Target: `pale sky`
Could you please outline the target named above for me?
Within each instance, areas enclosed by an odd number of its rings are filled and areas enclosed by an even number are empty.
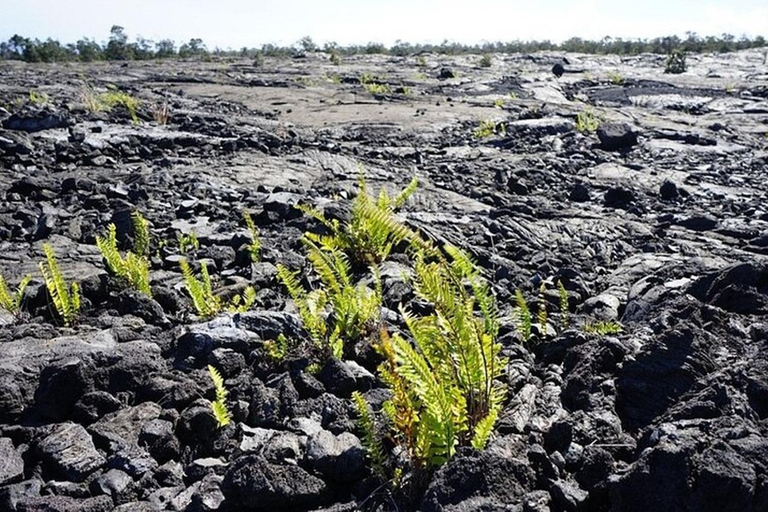
[[[730,34],[768,37],[768,0],[473,0],[327,0],[0,0],[0,40],[4,41],[16,34],[41,39],[51,37],[67,44],[83,37],[106,41],[111,25],[121,25],[132,40],[139,35],[155,41],[168,38],[180,43],[195,37],[202,38],[209,48],[259,47],[266,42],[289,46],[307,34],[318,44],[333,40],[341,44],[376,42],[390,45],[397,40],[439,43],[445,39],[463,43],[542,39],[558,42],[576,36],[588,39],[601,39],[605,36],[629,38],[649,38],[692,31],[702,35]]]

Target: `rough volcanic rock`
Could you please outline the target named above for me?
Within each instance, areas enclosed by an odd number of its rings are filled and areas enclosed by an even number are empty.
[[[242,510],[293,510],[317,507],[328,499],[326,484],[299,467],[291,464],[281,465],[270,463],[260,456],[251,455],[239,458],[227,471],[222,482],[222,491],[226,499],[226,503],[233,503]]]
[[[56,426],[50,434],[40,441],[38,448],[41,457],[52,474],[69,480],[78,482],[82,481],[91,473],[98,468],[103,467],[107,460],[96,450],[91,437],[83,427],[74,423],[64,423]]]

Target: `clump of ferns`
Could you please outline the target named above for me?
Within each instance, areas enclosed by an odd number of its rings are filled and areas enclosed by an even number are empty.
[[[300,204],[299,209],[320,222],[330,231],[330,235],[320,235],[309,233],[305,236],[318,245],[330,250],[341,250],[350,255],[355,261],[369,265],[377,264],[386,259],[397,244],[412,237],[410,231],[399,223],[392,222],[393,216],[415,192],[418,186],[418,180],[414,177],[409,184],[395,195],[391,197],[383,187],[377,198],[369,195],[364,178],[361,174],[359,181],[359,191],[352,204],[350,220],[344,225],[336,219],[328,219],[320,211]]]
[[[24,276],[16,288],[15,292],[12,293],[4,277],[0,273],[0,307],[8,312],[17,320],[21,318],[23,313],[22,308],[24,297],[24,293],[32,278],[31,274]]]
[[[109,224],[106,236],[96,236],[96,243],[110,271],[129,285],[147,296],[151,296],[151,291],[149,279],[149,272],[150,266],[149,255],[150,233],[148,221],[137,211],[131,214],[134,241],[132,249],[123,256],[118,249],[117,238],[117,230],[114,223]]]
[[[247,311],[256,301],[256,291],[252,286],[248,286],[242,293],[234,295],[228,303],[219,295],[214,292],[212,280],[205,262],[200,261],[201,279],[197,278],[186,259],[182,259],[179,263],[183,276],[185,288],[191,299],[196,312],[201,318],[211,318],[226,310],[234,313]]]
[[[362,281],[355,283],[348,256],[338,248],[331,244],[320,245],[311,237],[304,237],[302,241],[307,249],[307,258],[318,280],[319,287],[308,291],[301,283],[301,272],[290,270],[281,264],[277,265],[277,276],[286,288],[297,308],[304,327],[324,359],[350,357],[357,342],[366,338],[376,332],[380,323],[382,296],[381,279],[375,266],[371,267],[373,290]]]
[[[407,454],[410,468],[403,468],[382,456],[383,448],[373,433],[370,412],[359,396],[355,396],[363,438],[373,463],[384,469],[390,477],[398,477],[398,470],[411,469],[408,479],[412,493],[423,485],[433,471],[451,458],[459,447],[468,445],[481,450],[488,442],[506,397],[506,387],[502,379],[507,363],[496,340],[499,331],[498,308],[489,286],[469,257],[455,247],[447,246],[443,249],[448,256],[417,254],[413,282],[416,296],[434,306],[434,313],[419,317],[402,307],[401,311],[408,329],[409,337],[398,334],[389,335],[383,330],[378,348],[384,359],[378,373],[393,395],[381,408],[395,441]]]
[[[81,306],[80,289],[78,284],[75,280],[68,286],[58,264],[53,248],[48,244],[43,244],[43,250],[47,260],[39,263],[39,267],[44,279],[48,293],[58,314],[65,326],[69,327],[75,324],[79,316]]]

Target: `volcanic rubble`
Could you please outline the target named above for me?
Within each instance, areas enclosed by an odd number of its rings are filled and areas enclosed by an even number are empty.
[[[768,85],[764,52],[752,50],[729,54],[689,55],[686,74],[664,75],[664,56],[566,56],[574,72],[556,78],[550,70],[563,54],[494,55],[491,68],[478,66],[478,56],[351,56],[336,67],[321,52],[298,59],[267,59],[263,67],[241,60],[32,65],[5,61],[0,69],[0,269],[12,287],[27,273],[35,276],[25,294],[23,319],[0,315],[0,509],[9,511],[298,510],[417,509],[427,511],[767,511],[768,505]],[[295,207],[304,202],[343,220],[357,188],[361,164],[370,190],[401,188],[415,175],[421,183],[398,218],[438,243],[449,242],[470,252],[491,283],[500,305],[509,399],[484,452],[463,448],[434,474],[423,495],[410,504],[396,503],[375,487],[350,398],[355,389],[378,405],[388,395],[373,361],[333,361],[314,373],[305,357],[274,363],[264,358],[263,344],[280,334],[310,343],[286,291],[276,280],[276,264],[307,268],[300,237],[321,227]],[[198,320],[183,290],[177,236],[195,232],[200,244],[187,257],[206,262],[225,292],[255,285],[258,302],[249,312]],[[106,270],[94,238],[115,222],[120,241],[130,235],[133,210],[149,219],[152,233],[152,299],[124,287]],[[46,241],[54,248],[65,277],[81,284],[84,311],[76,326],[65,328],[55,315],[38,267]],[[517,288],[535,304],[541,281],[548,284],[551,329],[535,343],[523,344],[512,313]],[[403,329],[397,306],[413,300],[403,276],[411,262],[400,249],[381,267],[388,329]],[[137,124],[123,107],[103,112],[84,109],[82,96],[111,85],[139,99]],[[233,422],[219,429],[209,406],[215,394],[206,369],[211,363],[225,378]],[[262,258],[251,263],[241,211],[251,211],[261,233]],[[620,321],[624,332],[605,336],[583,332],[585,321]],[[570,327],[557,324],[557,280],[569,291]],[[576,130],[578,114],[599,120],[597,133]],[[371,93],[359,83],[364,72],[384,86]],[[474,136],[481,120],[495,128],[488,138]],[[48,94],[49,102],[28,100],[30,89]]]

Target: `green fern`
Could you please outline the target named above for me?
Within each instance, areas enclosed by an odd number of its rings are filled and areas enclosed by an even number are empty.
[[[524,342],[528,342],[531,336],[532,322],[531,314],[527,303],[523,295],[521,290],[517,289],[515,293],[516,304],[515,315],[516,317],[518,330]]]
[[[299,272],[292,272],[282,265],[277,265],[277,278],[282,282],[296,305],[305,328],[316,345],[329,357],[341,358],[356,342],[372,334],[379,322],[382,297],[381,283],[377,271],[373,268],[374,286],[373,290],[362,283],[355,284],[352,279],[352,271],[346,254],[335,248],[319,245],[308,236],[302,240],[307,248],[307,258],[320,282],[320,287],[308,293],[299,282]],[[327,326],[326,317],[332,318],[333,325]]]
[[[193,250],[199,250],[199,241],[194,230],[188,234],[182,233],[178,233],[177,236],[179,252],[183,253],[187,253]]]
[[[279,362],[283,361],[288,353],[289,348],[287,339],[281,332],[275,340],[268,340],[264,342],[264,348],[268,356],[273,360]]]
[[[214,386],[216,399],[211,404],[211,409],[219,427],[226,427],[231,421],[231,414],[227,406],[227,401],[226,401],[228,393],[224,385],[224,379],[218,370],[211,365],[208,365],[208,371]]]
[[[235,295],[231,300],[227,308],[229,312],[238,313],[244,313],[250,309],[256,301],[257,297],[256,290],[251,286],[247,286],[241,295]]]
[[[329,220],[320,211],[301,204],[298,208],[309,216],[315,218],[329,229],[331,236],[306,235],[311,240],[329,250],[340,250],[346,252],[357,261],[369,264],[376,264],[386,259],[397,244],[414,236],[412,232],[394,220],[393,213],[402,206],[418,187],[418,180],[414,177],[409,184],[392,198],[383,187],[376,199],[368,194],[364,178],[361,173],[358,193],[352,204],[351,219],[346,225],[342,225],[335,219]]]
[[[499,326],[495,300],[472,260],[456,248],[449,246],[445,249],[451,260],[441,258],[430,262],[423,253],[418,253],[415,265],[414,290],[420,298],[434,305],[434,314],[418,318],[401,308],[412,342],[397,334],[390,337],[383,334],[379,349],[386,359],[378,372],[392,391],[392,398],[384,405],[384,411],[416,467],[427,469],[437,467],[450,459],[458,446],[483,447],[489,438],[506,395],[506,387],[500,382],[507,362],[501,355],[501,346],[495,341]]]
[[[241,295],[235,295],[227,305],[220,296],[214,294],[212,281],[205,262],[201,262],[201,280],[197,279],[186,259],[181,259],[180,265],[186,289],[199,316],[205,318],[210,318],[216,316],[226,307],[229,312],[245,312],[256,302],[256,290],[252,287],[247,287]]]
[[[39,263],[39,267],[45,281],[47,289],[57,311],[65,326],[70,326],[75,323],[79,314],[81,306],[79,286],[77,282],[73,282],[68,287],[58,265],[53,248],[48,244],[44,244],[43,248],[47,261]]]
[[[96,243],[104,258],[110,270],[117,276],[127,281],[129,285],[148,296],[152,296],[149,281],[149,259],[137,252],[128,252],[124,258],[120,253],[117,247],[116,232],[116,224],[109,224],[106,237],[96,236]],[[144,245],[145,239],[137,237],[134,247],[139,246],[139,250],[147,250]],[[140,220],[134,226],[140,225]],[[137,233],[143,231],[138,228]]]
[[[583,331],[587,333],[596,334],[601,336],[613,334],[618,334],[623,332],[623,327],[620,323],[612,321],[588,321],[583,326]]]
[[[134,211],[131,215],[134,239],[132,252],[138,256],[145,258],[149,258],[150,252],[150,233],[148,221],[138,211]]]
[[[251,216],[247,211],[243,211],[243,216],[251,236],[251,241],[248,245],[248,250],[250,257],[253,262],[259,261],[261,248],[260,234]]]
[[[558,289],[559,300],[560,310],[561,326],[563,330],[567,329],[570,324],[570,315],[568,293],[560,279],[557,283]]]
[[[385,461],[384,450],[380,439],[377,433],[373,415],[364,397],[358,390],[352,393],[352,399],[358,415],[357,425],[362,432],[362,443],[371,462],[374,469],[379,475],[384,476],[384,467]]]
[[[2,275],[0,273],[0,307],[4,309],[13,315],[18,318],[21,313],[21,308],[25,290],[32,278],[32,275],[27,275],[22,279],[17,288],[15,293],[11,293],[7,283]]]

